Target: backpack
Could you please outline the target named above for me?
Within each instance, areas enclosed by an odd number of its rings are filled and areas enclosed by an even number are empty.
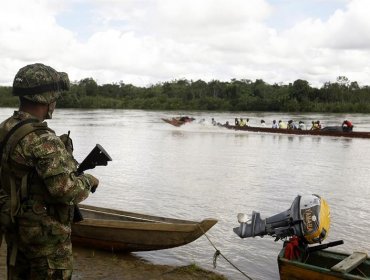
[[[28,176],[34,169],[34,168],[22,165],[13,161],[10,157],[15,148],[20,140],[30,133],[39,131],[52,130],[48,128],[46,122],[42,123],[37,119],[27,119],[20,122],[8,131],[2,128],[0,130],[0,189],[4,194],[8,195],[8,201],[5,201],[4,205],[9,204],[9,213],[10,221],[14,224],[14,218],[18,213],[20,211],[21,201],[28,196],[27,182]],[[5,228],[10,225],[3,224],[1,226]],[[6,209],[2,211],[0,210],[4,216]]]

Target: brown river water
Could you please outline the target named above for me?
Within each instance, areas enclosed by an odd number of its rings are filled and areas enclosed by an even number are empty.
[[[259,211],[264,218],[288,209],[296,196],[315,193],[325,198],[331,208],[331,227],[327,241],[344,240],[344,244],[332,249],[337,251],[350,252],[357,250],[370,251],[370,218],[370,139],[355,139],[313,136],[293,136],[235,131],[210,125],[211,117],[222,123],[228,121],[232,124],[235,117],[249,118],[251,126],[257,126],[263,118],[269,127],[273,119],[304,121],[308,124],[313,120],[320,120],[323,125],[340,125],[344,119],[352,120],[357,131],[370,131],[370,114],[288,114],[263,112],[257,113],[234,113],[146,111],[136,110],[79,110],[57,109],[49,125],[58,135],[69,132],[74,142],[75,158],[80,161],[99,142],[114,159],[107,167],[98,167],[90,172],[101,180],[97,191],[86,200],[86,204],[183,219],[198,220],[210,217],[220,220],[208,233],[208,237],[221,252],[230,261],[254,279],[278,279],[277,256],[282,246],[282,241],[276,242],[270,237],[241,239],[231,230],[238,225],[236,216],[240,211],[249,214],[254,210]],[[213,259],[214,249],[204,236],[192,243],[178,248],[159,251],[135,253],[135,255],[157,264],[182,265],[194,263],[206,269],[213,270]],[[231,279],[246,279],[221,257],[218,257],[216,271]],[[178,128],[165,123],[161,119],[180,115],[189,115],[197,119],[193,122]],[[0,119],[5,119],[15,109],[1,108]],[[202,118],[207,119],[204,124],[197,123]]]

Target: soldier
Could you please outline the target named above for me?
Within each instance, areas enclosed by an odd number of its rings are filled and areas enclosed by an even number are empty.
[[[13,86],[13,95],[19,96],[20,104],[19,111],[15,111],[13,115],[0,124],[0,156],[1,160],[0,169],[1,174],[0,197],[0,223],[6,233],[7,253],[8,279],[71,279],[73,266],[71,238],[71,225],[75,205],[87,198],[91,189],[97,187],[99,182],[96,178],[88,174],[76,175],[77,164],[72,154],[73,148],[72,143],[67,134],[59,137],[43,121],[51,118],[56,105],[56,101],[62,92],[69,89],[69,81],[66,73],[59,72],[48,66],[38,63],[25,66],[19,70],[14,79]]]

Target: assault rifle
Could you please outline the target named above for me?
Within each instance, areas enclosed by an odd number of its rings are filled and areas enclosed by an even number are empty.
[[[77,174],[80,175],[86,170],[92,169],[96,167],[97,166],[107,166],[108,162],[113,160],[100,144],[96,144],[96,145],[93,149],[87,156],[79,165],[77,170]],[[96,190],[96,187],[90,190],[93,194]]]
[[[77,175],[81,175],[86,170],[92,169],[96,167],[97,166],[107,166],[108,162],[113,160],[100,144],[96,144],[96,145],[86,157],[79,165],[77,169]],[[77,204],[74,208],[74,213],[73,222],[78,222],[83,220],[83,217]],[[92,194],[96,191],[96,187],[95,187],[91,189]]]

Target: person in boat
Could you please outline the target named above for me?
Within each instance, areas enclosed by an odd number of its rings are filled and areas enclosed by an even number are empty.
[[[261,127],[266,127],[266,124],[264,120],[262,118],[261,123]]]
[[[213,117],[211,120],[212,125],[216,126],[217,124],[217,123]]]
[[[277,123],[276,120],[273,120],[272,128],[274,129],[278,129],[279,128]]]
[[[206,118],[203,118],[199,120],[198,123],[200,124],[204,124],[206,120],[204,119]]]
[[[321,126],[320,121],[312,121],[311,131],[312,130],[317,130],[321,129]]]
[[[304,122],[303,121],[299,121],[298,129],[301,130],[306,130],[306,126]]]
[[[177,119],[182,122],[190,122],[196,119],[188,116],[183,116]]]
[[[57,71],[51,67],[40,63],[36,63],[25,66],[18,71],[13,81],[12,94],[19,97],[19,110],[15,111],[13,115],[0,124],[0,139],[5,148],[1,150],[0,218],[0,223],[5,233],[8,256],[7,260],[8,272],[8,279],[72,279],[73,262],[71,238],[71,225],[75,206],[88,197],[90,190],[98,186],[98,179],[87,173],[77,175],[77,162],[74,158],[72,141],[67,134],[58,137],[48,126],[44,119],[51,119],[58,99],[63,92],[69,90],[69,79],[66,73]]]
[[[287,129],[287,124],[281,120],[280,119],[278,125],[279,129]]]
[[[289,120],[287,125],[287,129],[294,129],[292,130],[297,129],[298,129],[296,125],[293,120]]]
[[[235,126],[239,126],[240,124],[238,118],[235,118],[235,123],[234,121]]]
[[[174,117],[173,116],[172,121],[183,123],[185,122],[184,119],[184,117]]]
[[[249,126],[249,118],[247,118],[246,121],[245,126]]]
[[[225,121],[227,122],[222,126],[229,127],[230,126],[229,121]]]
[[[345,120],[344,122],[343,120],[342,126],[342,130],[346,132],[351,132],[353,131],[353,127],[354,127],[351,121],[347,120]]]
[[[246,126],[246,121],[242,118],[240,118],[239,126],[242,127]]]

